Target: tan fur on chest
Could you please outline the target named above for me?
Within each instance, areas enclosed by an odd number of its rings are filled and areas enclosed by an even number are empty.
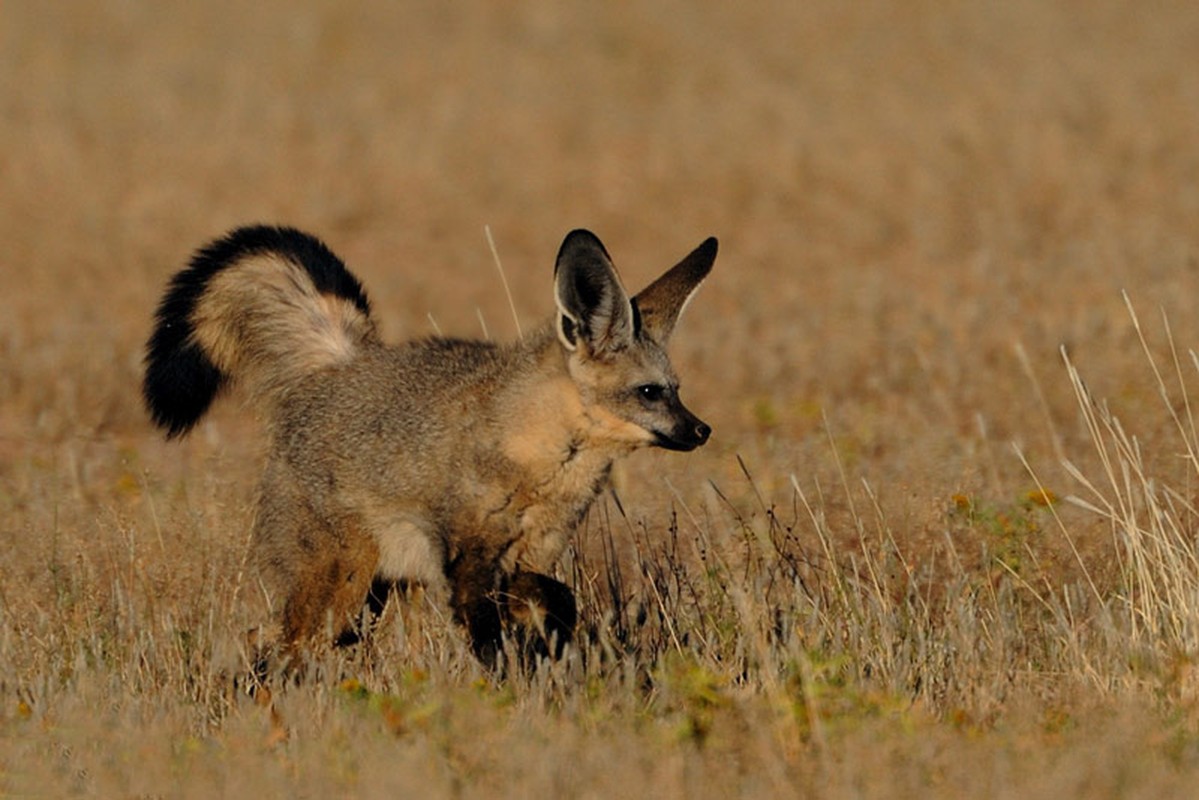
[[[543,382],[524,394],[519,408],[511,409],[510,429],[500,442],[503,455],[512,465],[515,486],[511,486],[505,511],[509,513],[516,536],[504,559],[507,568],[545,569],[558,558],[570,534],[606,480],[612,461],[628,446],[609,435],[607,420],[599,421],[586,409],[574,383],[566,377]]]

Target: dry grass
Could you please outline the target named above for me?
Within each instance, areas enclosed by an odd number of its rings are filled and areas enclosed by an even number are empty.
[[[0,42],[0,796],[335,795],[521,796],[1188,797],[1199,774],[1199,438],[1194,421],[1199,275],[1199,12],[1189,3],[965,3],[706,3],[604,6],[388,4],[5,4]],[[694,455],[642,454],[631,461],[561,567],[581,597],[585,637],[566,661],[502,683],[482,673],[441,611],[418,597],[391,605],[369,647],[314,653],[306,679],[279,694],[274,716],[235,691],[247,659],[241,641],[263,604],[246,564],[246,533],[260,448],[252,414],[228,401],[187,442],[167,444],[149,427],[137,396],[140,354],[158,292],[195,245],[237,223],[283,220],[321,234],[364,278],[390,339],[441,329],[460,334],[516,334],[483,227],[490,226],[523,323],[549,311],[549,262],[564,231],[583,224],[602,236],[634,287],[711,233],[723,239],[717,268],[678,334],[675,355],[688,403],[716,428],[713,443]]]

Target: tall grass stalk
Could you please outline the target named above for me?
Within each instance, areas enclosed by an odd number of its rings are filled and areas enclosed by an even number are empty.
[[[1066,499],[1100,517],[1110,526],[1116,556],[1119,560],[1122,584],[1113,602],[1113,610],[1123,622],[1132,649],[1158,657],[1191,659],[1199,655],[1199,555],[1196,545],[1199,515],[1194,502],[1194,479],[1199,473],[1199,443],[1181,359],[1164,313],[1161,322],[1169,352],[1168,364],[1164,370],[1149,344],[1136,311],[1125,294],[1125,302],[1165,414],[1174,431],[1173,450],[1178,458],[1164,463],[1157,457],[1161,444],[1147,454],[1141,440],[1112,409],[1107,401],[1095,398],[1064,347],[1062,355],[1084,424],[1093,444],[1098,467],[1090,475],[1070,460],[1063,465],[1082,488],[1082,497],[1071,496]],[[1199,361],[1191,350],[1190,362],[1199,372]]]

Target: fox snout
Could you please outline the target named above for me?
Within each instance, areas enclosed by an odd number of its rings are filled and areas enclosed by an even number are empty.
[[[712,430],[710,426],[701,420],[680,404],[677,409],[678,415],[678,421],[667,431],[655,430],[655,446],[678,451],[691,451],[706,443],[711,434]]]

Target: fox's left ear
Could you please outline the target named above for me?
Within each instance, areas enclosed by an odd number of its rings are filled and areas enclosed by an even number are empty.
[[[642,327],[651,338],[661,345],[665,345],[671,334],[678,319],[696,291],[710,272],[717,254],[718,243],[716,238],[710,237],[676,265],[643,290],[632,300],[639,314]]]

